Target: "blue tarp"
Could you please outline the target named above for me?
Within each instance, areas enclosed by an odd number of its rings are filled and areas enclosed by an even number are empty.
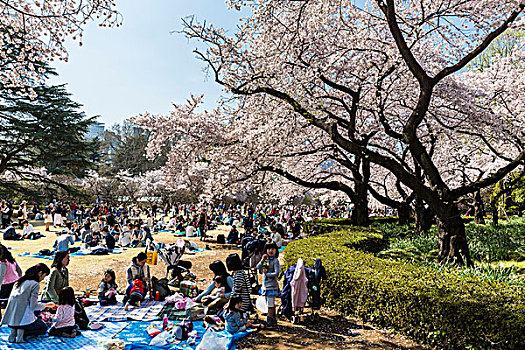
[[[71,349],[94,350],[98,349],[97,342],[112,338],[125,340],[126,345],[126,350],[143,350],[164,349],[168,350],[191,349],[195,349],[206,331],[201,322],[193,322],[194,328],[197,332],[199,336],[195,345],[189,346],[186,342],[160,347],[150,347],[149,344],[152,338],[147,333],[146,328],[151,322],[133,321],[125,322],[101,322],[106,327],[97,331],[82,331],[82,335],[74,338],[66,338],[45,336],[41,336],[30,339],[28,343],[15,344],[6,342],[11,329],[5,326],[0,328],[0,349],[56,350]],[[235,350],[235,340],[243,337],[250,333],[250,331],[243,332],[232,335],[224,331],[216,333],[218,336],[230,338],[229,350]],[[159,321],[158,324],[163,323]]]
[[[183,349],[195,349],[200,342],[206,331],[202,322],[193,322],[194,328],[197,332],[199,337],[198,337],[195,345],[189,346],[187,342],[183,342],[162,347],[151,347],[148,345],[152,338],[146,333],[146,328],[149,322],[130,321],[128,326],[119,333],[118,337],[121,339],[127,339],[126,344],[126,350],[142,350],[165,349],[176,350]],[[243,337],[250,333],[250,331],[243,332],[232,335],[225,331],[217,332],[218,336],[230,338],[229,350],[235,350],[235,340]],[[160,326],[162,322],[154,322]]]
[[[98,349],[97,343],[102,340],[111,338],[125,327],[126,323],[116,323],[104,322],[104,328],[97,331],[82,331],[82,335],[74,338],[66,338],[45,336],[41,336],[30,339],[28,343],[21,343],[19,344],[6,342],[10,332],[10,328],[6,326],[0,328],[0,349],[19,349],[42,350],[58,350],[71,349],[94,350]]]

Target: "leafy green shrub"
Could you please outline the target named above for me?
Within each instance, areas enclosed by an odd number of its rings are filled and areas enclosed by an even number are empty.
[[[326,219],[319,219],[310,221],[306,221],[301,224],[306,233],[309,234],[312,232],[312,228],[315,224],[319,227],[322,233],[325,233],[345,228],[349,228],[353,225],[350,218],[328,218]],[[371,224],[378,223],[393,223],[398,221],[398,217],[394,216],[389,216],[385,217],[369,217]]]
[[[471,256],[475,260],[481,262],[490,262],[502,260],[514,260],[521,261],[525,259],[525,220],[520,218],[516,218],[497,227],[490,225],[478,225],[474,223],[467,224],[465,228]],[[415,249],[421,252],[421,258],[434,256],[430,253],[437,247],[438,232],[434,225],[428,233],[417,234],[412,225],[408,226],[402,226],[391,224],[378,224],[372,226],[384,234],[384,236],[389,242],[387,249],[394,251]],[[406,254],[408,259],[412,259],[411,254]],[[402,258],[402,255],[396,253],[397,258]],[[387,257],[387,251],[382,255]]]
[[[426,343],[448,349],[525,349],[525,305],[523,289],[495,281],[482,280],[475,276],[448,272],[446,267],[440,269],[378,258],[370,253],[359,251],[355,247],[380,237],[374,230],[361,230],[355,228],[321,235],[290,243],[284,254],[284,270],[302,258],[308,266],[312,267],[316,258],[322,258],[329,277],[322,288],[327,305],[347,314],[353,314],[380,325],[393,327],[406,334]]]

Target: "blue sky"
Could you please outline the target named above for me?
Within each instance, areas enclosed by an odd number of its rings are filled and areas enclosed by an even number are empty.
[[[235,29],[242,12],[231,10],[220,0],[157,0],[153,1],[135,0],[119,0],[116,5],[123,16],[123,26],[116,28],[102,28],[91,22],[86,28],[82,47],[73,41],[68,42],[69,62],[52,62],[60,76],[49,81],[54,84],[65,83],[74,100],[84,105],[83,109],[88,116],[100,115],[99,120],[109,125],[146,111],[154,113],[166,113],[171,110],[171,103],[182,103],[191,93],[198,94],[205,93],[206,108],[213,108],[214,104],[221,92],[219,86],[206,76],[203,71],[204,63],[196,59],[193,50],[199,43],[188,40],[180,33],[171,33],[182,29],[181,18],[191,15],[231,30]]]

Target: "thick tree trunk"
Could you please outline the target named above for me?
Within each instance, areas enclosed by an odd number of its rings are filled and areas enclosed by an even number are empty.
[[[352,225],[361,226],[368,226],[369,222],[368,211],[368,194],[367,185],[361,182],[355,181],[355,190],[354,207],[351,216],[351,221]]]
[[[352,225],[359,226],[368,226],[369,222],[368,213],[368,207],[366,203],[354,203],[354,208],[352,211],[351,217],[351,221]]]
[[[465,227],[464,223],[461,217],[460,212],[456,205],[450,204],[445,204],[437,214],[438,242],[438,246],[439,250],[438,255],[438,261],[450,260],[459,264],[466,264],[468,267],[473,265],[471,260],[468,246],[466,238]]]
[[[427,232],[431,227],[434,222],[435,224],[435,217],[433,211],[429,208],[425,208],[424,203],[421,199],[417,198],[415,202],[415,224],[417,233]]]
[[[480,191],[476,191],[474,198],[475,202],[474,205],[474,209],[475,223],[480,224],[485,224],[485,217],[484,219],[485,213],[484,204],[481,195]]]
[[[494,226],[498,226],[499,224],[499,214],[497,205],[493,205],[491,206],[492,218],[492,222]]]
[[[355,187],[354,210],[352,211],[351,220],[352,224],[358,226],[368,226],[369,222],[368,211],[368,183],[370,175],[370,163],[365,159],[361,159],[361,175],[359,179],[358,174],[354,174],[355,178]]]
[[[409,204],[404,202],[397,208],[398,210],[398,218],[399,216],[398,224],[401,225],[408,225],[410,220],[411,208]]]

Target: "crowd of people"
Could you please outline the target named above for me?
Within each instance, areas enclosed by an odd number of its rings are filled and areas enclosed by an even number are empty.
[[[59,230],[51,251],[55,258],[49,269],[45,264],[38,264],[26,270],[24,274],[7,248],[0,244],[0,278],[2,284],[0,298],[8,303],[1,323],[12,329],[9,341],[22,342],[29,336],[47,333],[54,336],[73,337],[81,333],[74,317],[75,299],[73,290],[69,285],[68,267],[71,253],[80,247],[71,247],[80,241],[84,249],[103,249],[110,251],[118,247],[134,247],[149,246],[156,231],[167,230],[182,232],[188,237],[198,236],[202,240],[210,239],[206,232],[218,225],[230,225],[230,231],[224,243],[240,245],[246,237],[254,237],[267,242],[255,267],[264,278],[260,292],[267,305],[267,320],[261,323],[257,317],[251,300],[252,286],[244,264],[238,254],[231,254],[224,262],[216,261],[208,266],[213,275],[212,283],[195,298],[195,302],[202,303],[208,307],[209,313],[217,313],[225,322],[227,331],[234,333],[250,328],[260,328],[272,327],[277,323],[275,299],[281,294],[278,279],[280,273],[279,252],[285,241],[301,238],[302,222],[325,216],[335,216],[350,215],[347,210],[316,207],[282,207],[271,205],[236,205],[221,203],[215,206],[155,204],[148,207],[132,206],[113,206],[106,203],[96,203],[92,205],[53,202],[40,211],[37,206],[28,207],[26,202],[20,203],[18,216],[8,212],[9,203],[3,201],[0,206],[9,216],[5,221],[2,213],[5,240],[37,239],[43,235],[35,230],[28,220],[32,214],[35,220],[44,220],[46,232],[52,226]],[[126,309],[130,306],[139,306],[152,290],[150,271],[145,252],[139,252],[132,260],[126,275],[127,285],[123,301]],[[103,306],[117,304],[118,289],[114,270],[101,271],[102,278],[98,290],[99,303]],[[51,328],[34,314],[46,310],[54,314]],[[45,284],[41,296],[39,282],[44,280]],[[19,225],[24,226],[21,234],[15,232]],[[11,222],[12,216],[16,216],[20,220]],[[208,323],[214,323],[213,319],[207,319]]]

